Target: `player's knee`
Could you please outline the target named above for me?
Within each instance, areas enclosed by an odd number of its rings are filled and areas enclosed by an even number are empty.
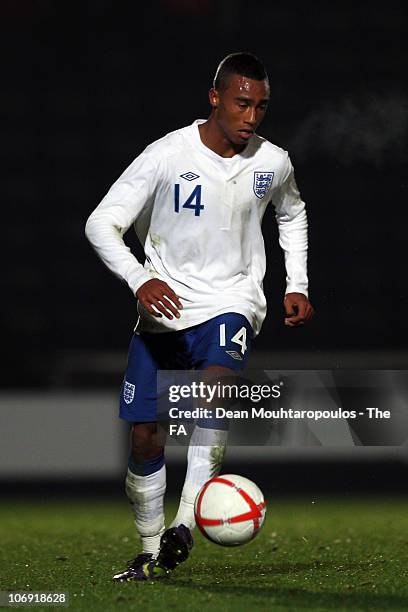
[[[208,376],[226,376],[233,375],[236,373],[232,369],[225,366],[217,365],[209,365],[203,369],[203,372]]]
[[[237,376],[237,372],[227,367],[219,365],[208,365],[202,372],[202,380],[206,386],[212,386],[215,390],[212,396],[208,395],[208,391],[204,391],[204,395],[211,415],[209,418],[200,418],[197,423],[202,428],[228,431],[229,427],[229,421],[225,418],[215,418],[214,413],[211,409],[220,406],[228,410],[235,401],[232,395],[227,391],[230,386],[236,384]]]

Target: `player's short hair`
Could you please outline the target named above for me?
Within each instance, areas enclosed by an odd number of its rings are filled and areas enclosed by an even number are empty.
[[[262,63],[254,54],[245,52],[238,52],[227,55],[220,63],[217,68],[213,83],[214,88],[218,90],[222,90],[227,88],[230,77],[235,74],[241,75],[254,80],[268,80],[268,76],[264,66]]]

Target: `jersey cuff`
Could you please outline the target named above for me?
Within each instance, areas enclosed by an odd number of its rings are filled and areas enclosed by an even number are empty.
[[[288,284],[285,293],[286,296],[289,293],[300,293],[308,297],[308,289],[306,285],[300,285]]]
[[[136,293],[141,286],[145,283],[152,279],[151,275],[142,267],[142,271],[135,271],[134,273],[130,274],[127,280],[128,285],[132,292],[135,297]]]

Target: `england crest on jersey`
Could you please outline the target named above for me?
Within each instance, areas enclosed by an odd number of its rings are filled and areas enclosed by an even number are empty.
[[[125,380],[124,382],[123,393],[123,397],[126,404],[130,404],[133,401],[134,397],[135,389],[135,385]]]
[[[253,189],[256,196],[260,199],[262,199],[270,188],[271,187],[274,175],[274,172],[263,172],[257,171],[259,172],[254,172],[254,178]]]

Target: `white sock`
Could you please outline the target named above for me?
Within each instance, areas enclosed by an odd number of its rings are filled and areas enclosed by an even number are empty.
[[[206,481],[219,474],[225,452],[228,432],[223,430],[219,430],[202,428],[196,425],[191,437],[187,457],[187,470],[179,506],[176,516],[170,526],[186,525],[190,529],[195,528],[194,507],[195,499],[199,491]]]
[[[164,519],[163,503],[166,486],[166,469],[164,464],[158,471],[146,476],[140,476],[135,474],[128,469],[126,480],[126,493],[131,503],[135,518],[135,522],[136,528],[141,538],[143,552],[153,554],[153,556],[157,556],[160,546],[160,538],[164,531],[165,524]]]

